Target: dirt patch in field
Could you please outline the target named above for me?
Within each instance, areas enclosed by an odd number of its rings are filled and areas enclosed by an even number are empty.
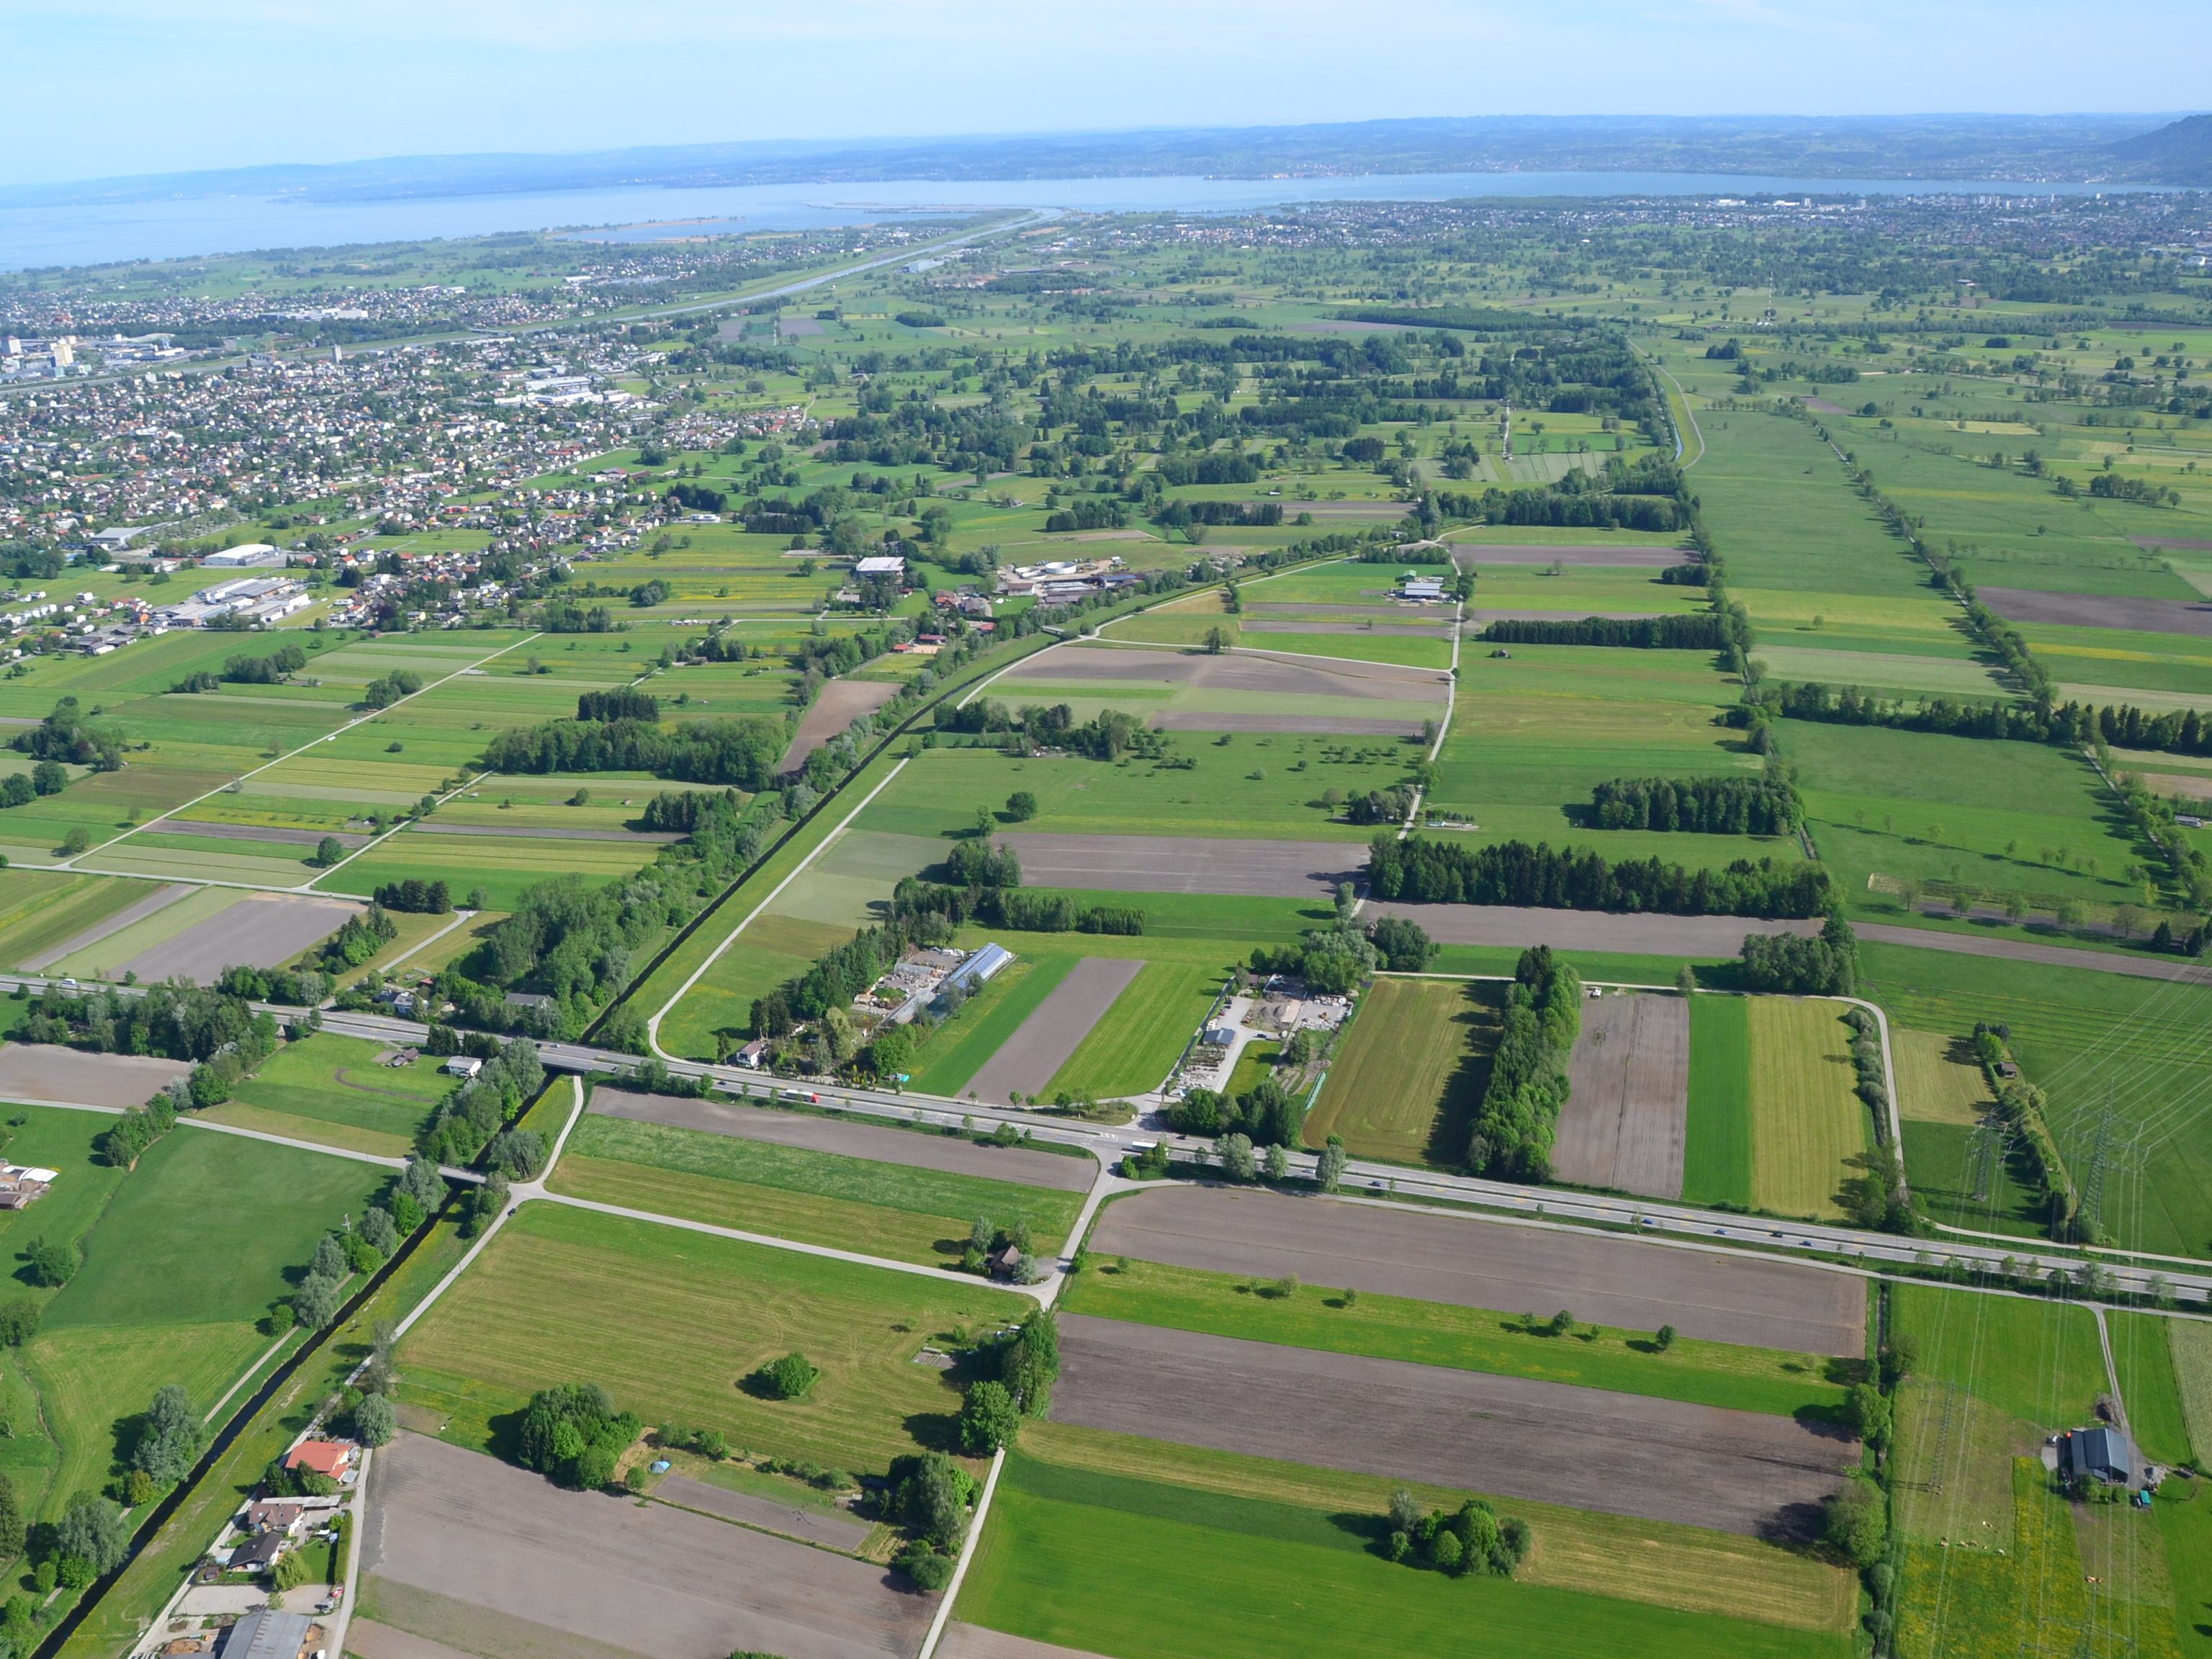
[[[663,844],[684,839],[681,833],[564,827],[532,827],[522,830],[495,825],[474,825],[428,822],[410,825],[406,833],[526,840],[573,840]]]
[[[118,913],[24,963],[27,971],[42,972],[47,966],[118,933],[199,890],[188,884],[174,884],[158,888]]]
[[[83,1053],[59,1046],[9,1043],[0,1048],[0,1098],[27,1102],[52,1102],[121,1108],[142,1106],[167,1084],[190,1074],[191,1063],[149,1056]]]
[[[1366,849],[1355,844],[1105,835],[1014,833],[999,838],[1018,852],[1026,885],[1158,893],[1200,893],[1300,898],[1333,896],[1339,883],[1358,879]]]
[[[1864,1354],[1865,1289],[1857,1278],[1784,1262],[1668,1247],[1641,1240],[1209,1187],[1152,1189],[1104,1207],[1090,1247],[1099,1255],[1126,1255],[1175,1266],[1272,1279],[1295,1273],[1304,1282],[1506,1312],[1568,1309],[1585,1321],[1647,1331],[1671,1322],[1686,1336],[1790,1351],[1856,1357]]]
[[[1363,919],[1396,915],[1414,920],[1438,943],[1525,948],[1545,943],[1557,949],[1668,956],[1730,957],[1738,955],[1744,935],[1790,933],[1809,936],[1819,932],[1819,921],[1717,916],[1692,917],[1524,908],[1370,901],[1361,908]]]
[[[1213,655],[1119,647],[1070,646],[1053,648],[1025,660],[1006,677],[1011,682],[1027,678],[1057,682],[1157,683],[1273,694],[1290,700],[1318,696],[1448,702],[1449,677],[1444,671],[1384,664],[1333,662],[1326,666],[1253,653]]]
[[[949,1624],[936,1651],[942,1659],[1098,1659],[1094,1654],[954,1621]]]
[[[1455,544],[1451,550],[1455,561],[1463,567],[1500,566],[1548,567],[1555,562],[1565,567],[1626,568],[1665,568],[1698,561],[1695,553],[1686,550],[1643,547],[1506,545]]]
[[[1422,722],[1410,719],[1395,720],[1288,714],[1238,714],[1196,711],[1167,711],[1151,715],[1146,724],[1154,730],[1298,735],[1334,735],[1374,737],[1411,737],[1419,735]]]
[[[2212,639],[2212,602],[2162,600],[2114,596],[1978,586],[1976,592],[1993,612],[2012,622],[2183,635]]]
[[[1062,1314],[1060,1325],[1064,1367],[1050,1413],[1055,1420],[1199,1446],[1753,1535],[1802,1531],[1859,1451],[1841,1432],[1784,1418],[1446,1367],[1311,1350]]]
[[[1520,622],[1577,622],[1589,618],[1613,620],[1644,620],[1669,614],[1649,610],[1633,611],[1571,610],[1540,610],[1523,608],[1469,608],[1465,614],[1469,627],[1500,621]]]
[[[1089,1161],[1022,1149],[980,1146],[969,1140],[782,1110],[706,1100],[643,1094],[603,1087],[593,1091],[591,1110],[598,1115],[951,1173],[1075,1192],[1087,1191],[1096,1172]]]
[[[914,1652],[935,1606],[932,1599],[895,1591],[885,1569],[678,1509],[553,1487],[543,1478],[421,1436],[404,1433],[374,1455],[362,1566],[382,1579],[641,1654],[716,1656],[738,1650],[768,1650],[798,1659],[849,1659]]]
[[[326,836],[350,851],[368,844],[373,837],[368,835],[165,817],[143,825],[143,831],[232,840],[258,842],[317,848]]]
[[[765,1498],[671,1474],[659,1483],[653,1494],[661,1501],[704,1512],[848,1553],[856,1553],[870,1535],[871,1524],[846,1516],[777,1503]]]
[[[1686,1140],[1689,1029],[1688,1002],[1678,997],[1629,994],[1584,1001],[1581,1032],[1570,1064],[1570,1098],[1559,1115],[1553,1163],[1560,1181],[1672,1200],[1681,1196]]]
[[[986,1103],[1010,1104],[1012,1091],[1031,1097],[1050,1081],[1146,964],[1141,959],[1085,958],[1077,963],[969,1082],[969,1091]]]
[[[358,902],[319,896],[248,893],[237,902],[122,964],[118,972],[135,971],[142,983],[181,976],[199,984],[211,984],[226,967],[239,964],[266,969],[289,963],[364,908]]]
[[[1246,635],[1357,635],[1449,640],[1449,624],[1371,623],[1352,627],[1326,622],[1261,619],[1243,621],[1241,630]]]
[[[828,683],[804,714],[793,738],[778,764],[781,771],[795,769],[814,751],[840,734],[858,718],[874,712],[896,696],[901,687],[892,683],[837,678]]]

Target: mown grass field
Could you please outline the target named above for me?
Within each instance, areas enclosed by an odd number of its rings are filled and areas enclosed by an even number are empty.
[[[56,948],[149,896],[155,889],[143,883],[55,871],[0,870],[0,958],[14,967],[44,958]]]
[[[2178,1321],[2170,1322],[2167,1333],[2170,1357],[2185,1431],[2192,1446],[2212,1446],[2212,1325]]]
[[[985,1286],[874,1269],[540,1202],[526,1206],[401,1346],[410,1400],[444,1419],[443,1437],[475,1449],[508,1450],[514,1414],[536,1389],[565,1382],[596,1382],[647,1419],[720,1428],[738,1446],[857,1471],[881,1471],[893,1456],[947,1443],[960,1395],[942,1372],[911,1362],[926,1341],[1018,1319],[1030,1300]],[[801,1401],[757,1400],[738,1385],[763,1363],[797,1349],[824,1373]]]
[[[2170,1332],[2185,1322],[2141,1314],[2114,1312],[2106,1314],[2109,1338],[2131,1430],[2144,1455],[2153,1461],[2171,1465],[2189,1462],[2193,1456],[2195,1446],[2179,1382]]]
[[[2118,1240],[2132,1249],[2198,1256],[2212,1250],[2212,1142],[2203,1119],[2212,1066],[2201,1035],[2212,1020],[2212,990],[2201,986],[1871,944],[1861,947],[1866,994],[1880,1000],[1894,1018],[1923,1030],[1970,1031],[1977,1020],[2007,1023],[2024,1074],[2050,1097],[2046,1116],[2069,1164],[2087,1167],[2104,1113],[2112,1111],[2113,1142],[2136,1146],[2129,1180],[2108,1184],[2105,1224]]]
[[[1130,1259],[1126,1267],[1106,1263],[1079,1277],[1063,1302],[1067,1311],[1253,1340],[1518,1376],[1778,1415],[1832,1411],[1844,1399],[1838,1363],[1815,1356],[1683,1339],[1662,1354],[1647,1332],[1584,1325],[1576,1335],[1556,1338],[1524,1330],[1521,1315],[1364,1293],[1347,1304],[1341,1291],[1307,1285],[1285,1294],[1267,1293],[1244,1278]]]
[[[1366,842],[1372,830],[1341,822],[1322,798],[1331,788],[1345,797],[1395,787],[1420,752],[1414,743],[1388,738],[1334,738],[1237,733],[1225,743],[1195,732],[1169,735],[1174,755],[1194,761],[1192,768],[1164,768],[1133,758],[1110,764],[1073,756],[1012,758],[996,750],[970,748],[925,750],[862,814],[855,827],[938,839],[949,853],[953,836],[972,831],[979,808],[1000,813],[1011,793],[1025,790],[1037,798],[1036,815],[1018,824],[1002,819],[1000,827],[1033,832]],[[1012,707],[1061,699],[1026,696],[1019,680],[1001,680],[985,695]]]
[[[1377,978],[1363,996],[1304,1128],[1308,1145],[1318,1147],[1337,1134],[1352,1156],[1458,1168],[1464,1164],[1466,1133],[1488,1079],[1488,1059],[1496,1042],[1499,1017],[1495,986],[1424,979]]]
[[[1749,1205],[1753,1202],[1753,1127],[1750,1092],[1750,1003],[1736,997],[1700,996],[1692,999],[1683,1199],[1689,1202]]]
[[[1865,1150],[1869,1134],[1868,1110],[1851,1092],[1856,1078],[1849,1058],[1849,1028],[1842,1022],[1840,1005],[1828,1001],[1762,996],[1748,1003],[1753,1202],[1756,1207],[1784,1215],[1841,1218],[1835,1196],[1843,1181],[1854,1173],[1844,1161]]]
[[[974,1219],[986,1217],[997,1225],[1026,1221],[1040,1253],[1059,1248],[1081,1203],[1079,1194],[645,1122],[587,1115],[574,1129],[552,1179],[556,1191],[868,1254],[938,1264],[960,1255]]]
[[[1139,1095],[1158,1088],[1196,1031],[1223,980],[1218,969],[1182,963],[1148,963],[1089,1033],[1042,1091],[1050,1099],[1061,1089],[1103,1099]]]
[[[237,1091],[233,1101],[209,1115],[216,1120],[393,1156],[404,1156],[422,1124],[456,1082],[439,1070],[443,1062],[428,1055],[404,1067],[376,1065],[373,1060],[386,1045],[320,1031],[283,1048]]]
[[[1018,1454],[1010,1459],[957,1612],[963,1620],[1037,1640],[1128,1659],[1215,1659],[1367,1651],[1383,1630],[1394,1651],[1463,1651],[1477,1628],[1483,1645],[1510,1652],[1571,1651],[1583,1655],[1844,1656],[1848,1638],[1694,1613],[1527,1582],[1450,1578],[1390,1563],[1372,1546],[1373,1517],[1068,1467]]]

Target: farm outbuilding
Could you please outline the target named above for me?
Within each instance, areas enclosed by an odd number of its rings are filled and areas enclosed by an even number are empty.
[[[2059,1437],[2060,1468],[2069,1481],[2080,1482],[2093,1480],[2112,1485],[2131,1485],[2141,1473],[2138,1458],[2127,1434],[2117,1428],[2102,1425],[2070,1431]]]

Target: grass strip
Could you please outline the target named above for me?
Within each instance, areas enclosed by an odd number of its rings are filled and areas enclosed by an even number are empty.
[[[1698,996],[1691,1000],[1691,1037],[1683,1200],[1692,1203],[1749,1205],[1752,1198],[1752,1144],[1748,1003],[1735,997]]]

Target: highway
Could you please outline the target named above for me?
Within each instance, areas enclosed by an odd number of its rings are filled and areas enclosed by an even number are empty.
[[[1953,1237],[1910,1238],[1847,1226],[1749,1217],[1683,1204],[1589,1194],[1352,1160],[1346,1166],[1342,1189],[1355,1195],[1405,1201],[1474,1205],[1529,1224],[1623,1229],[1675,1246],[1728,1253],[1780,1254],[1856,1271],[1958,1264],[1971,1272],[1992,1273],[2009,1258],[2021,1276],[2076,1275],[2089,1262],[2083,1255],[2025,1239],[2010,1245]],[[672,1074],[709,1078],[726,1093],[759,1099],[795,1091],[823,1110],[858,1112],[940,1127],[1014,1126],[1038,1140],[1081,1147],[1110,1165],[1143,1146],[1163,1141],[1177,1162],[1202,1163],[1210,1159],[1212,1143],[1137,1122],[1120,1127],[1085,1123],[1045,1114],[894,1091],[793,1081],[738,1066],[679,1060],[664,1062]],[[2153,1294],[2154,1279],[2184,1302],[2212,1302],[2212,1269],[2163,1271],[2107,1258],[2094,1262],[2106,1282],[2123,1292]],[[549,1069],[623,1075],[642,1063],[637,1056],[575,1043],[541,1042],[539,1055]],[[421,1024],[386,1016],[329,1011],[325,1030],[388,1042],[420,1044],[428,1034]],[[1290,1155],[1291,1172],[1311,1175],[1316,1157],[1303,1152]]]

